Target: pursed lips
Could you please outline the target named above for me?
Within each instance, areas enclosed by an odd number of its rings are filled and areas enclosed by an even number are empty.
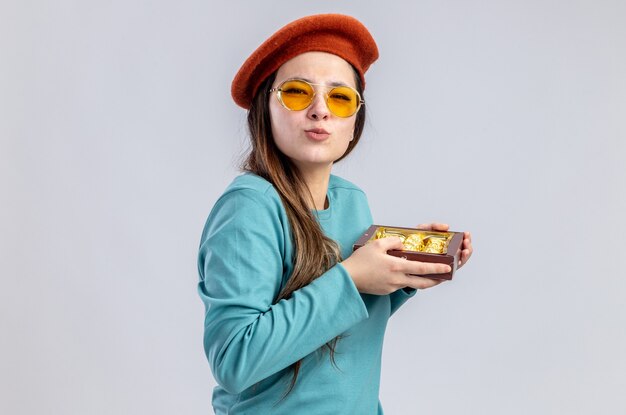
[[[308,138],[318,141],[324,140],[330,136],[330,133],[323,129],[319,128],[312,128],[314,129],[309,129],[305,130],[305,133]]]

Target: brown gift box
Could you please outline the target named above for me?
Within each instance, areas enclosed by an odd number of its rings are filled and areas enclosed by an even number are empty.
[[[445,231],[447,232],[424,230],[420,229],[378,225],[372,225],[368,229],[356,242],[353,247],[353,250],[360,248],[370,241],[380,238],[381,233],[387,234],[387,236],[401,236],[408,237],[415,234],[431,237],[446,238],[448,242],[446,247],[443,253],[433,253],[414,250],[391,250],[387,252],[390,255],[410,260],[434,263],[441,263],[449,265],[452,270],[448,273],[420,275],[433,279],[451,280],[457,268],[464,236],[463,232]]]

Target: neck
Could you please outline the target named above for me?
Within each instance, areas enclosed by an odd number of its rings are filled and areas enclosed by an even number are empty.
[[[326,200],[332,164],[326,167],[311,169],[304,169],[300,168],[300,171],[305,182],[313,198],[313,206],[309,206],[309,208],[317,210],[322,210],[326,208]]]

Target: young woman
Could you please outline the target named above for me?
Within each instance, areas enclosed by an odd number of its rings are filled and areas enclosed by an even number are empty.
[[[212,396],[215,414],[382,414],[378,398],[382,345],[387,320],[416,290],[436,286],[440,282],[412,275],[449,272],[448,265],[408,261],[387,255],[387,250],[403,248],[399,238],[380,239],[352,252],[353,243],[373,223],[365,194],[356,185],[331,174],[333,164],[347,155],[358,144],[366,117],[363,104],[364,73],[378,57],[376,44],[367,29],[356,19],[341,15],[314,15],[288,24],[263,43],[245,62],[233,81],[232,92],[235,102],[248,110],[251,149],[244,166],[245,173],[234,180],[213,207],[202,235],[199,257],[199,293],[206,307],[204,346],[217,385]],[[465,263],[472,253],[470,234],[466,233],[460,262]],[[427,229],[447,230],[447,224],[423,225]]]

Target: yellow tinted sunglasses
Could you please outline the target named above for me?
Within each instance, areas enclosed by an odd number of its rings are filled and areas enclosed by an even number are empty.
[[[270,89],[269,92],[276,92],[278,101],[287,109],[291,111],[300,111],[309,107],[313,101],[316,94],[313,86],[323,86],[330,88],[325,95],[325,101],[328,108],[331,113],[339,117],[345,118],[354,115],[364,103],[358,91],[348,86],[337,86],[331,87],[321,84],[316,84],[300,79],[289,79],[282,82],[278,87]]]

